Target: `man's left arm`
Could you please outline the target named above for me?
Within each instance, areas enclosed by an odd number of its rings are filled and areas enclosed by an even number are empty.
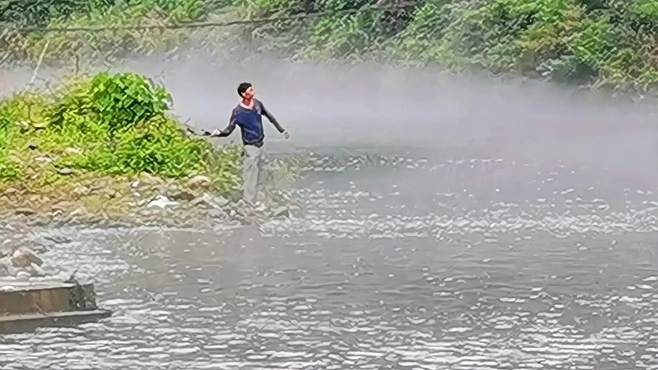
[[[270,111],[268,111],[262,102],[260,102],[262,115],[266,116],[268,119],[275,127],[280,133],[287,134],[286,130],[282,127]]]

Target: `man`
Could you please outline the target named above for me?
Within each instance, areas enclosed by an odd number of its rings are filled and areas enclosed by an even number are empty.
[[[223,130],[215,130],[209,135],[217,137],[226,137],[230,135],[237,125],[241,130],[244,148],[243,177],[244,188],[243,193],[244,199],[253,206],[256,202],[259,180],[263,157],[264,132],[262,121],[262,115],[266,116],[279,132],[283,134],[286,139],[290,138],[288,132],[284,130],[275,118],[265,107],[262,102],[254,98],[255,92],[251,83],[245,82],[239,84],[237,91],[242,100],[232,111],[228,126]]]

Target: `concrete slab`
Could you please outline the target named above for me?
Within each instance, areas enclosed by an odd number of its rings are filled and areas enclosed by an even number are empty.
[[[90,283],[81,284],[44,279],[29,281],[20,281],[4,279],[0,279],[0,333],[27,330],[38,326],[71,325],[82,322],[86,322],[110,316],[112,312],[97,308],[94,286]]]
[[[0,333],[5,334],[32,331],[40,327],[68,327],[78,325],[84,323],[93,322],[111,316],[111,311],[105,310],[93,310],[89,311],[58,312],[47,314],[29,314],[0,316]]]

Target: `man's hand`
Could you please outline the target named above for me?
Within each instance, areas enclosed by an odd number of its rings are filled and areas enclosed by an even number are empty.
[[[290,139],[290,135],[288,131],[287,130],[283,132],[283,135],[286,140]]]
[[[216,129],[211,132],[205,131],[207,130],[202,130],[202,136],[209,136],[216,137],[220,135],[221,131],[217,129]]]

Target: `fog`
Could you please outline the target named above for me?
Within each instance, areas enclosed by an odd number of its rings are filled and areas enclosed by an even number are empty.
[[[657,179],[658,135],[655,101],[632,102],[628,99],[606,97],[579,89],[520,79],[496,79],[482,75],[453,77],[434,69],[399,68],[373,64],[317,64],[288,62],[265,56],[247,58],[190,54],[183,59],[168,60],[155,56],[132,61],[111,68],[115,70],[142,72],[164,84],[173,93],[175,113],[192,126],[208,129],[225,127],[231,110],[238,102],[236,87],[239,82],[248,81],[254,84],[257,96],[291,133],[294,139],[286,143],[265,120],[267,139],[275,151],[320,147],[391,147],[416,149],[435,154],[458,147],[485,156],[500,156],[521,161],[593,163],[621,174]],[[5,71],[2,80],[5,86],[18,89],[30,79],[32,71]],[[60,71],[41,69],[38,81],[53,79]],[[240,134],[236,131],[231,140],[237,141]]]
[[[240,81],[251,81],[261,99],[293,136],[285,142],[266,121],[267,150],[284,156],[298,152],[309,157],[310,168],[297,182],[274,189],[301,208],[291,216],[228,230],[218,223],[217,229],[170,230],[139,228],[133,230],[45,227],[41,235],[51,236],[46,257],[66,272],[82,266],[96,279],[101,305],[115,312],[109,320],[79,328],[8,336],[0,346],[0,367],[9,369],[70,367],[73,361],[89,368],[140,369],[144,367],[313,369],[374,368],[470,369],[571,368],[658,368],[655,353],[658,292],[656,233],[658,229],[657,175],[658,155],[655,102],[636,103],[534,81],[494,79],[486,76],[450,77],[436,70],[386,67],[380,65],[300,64],[261,57],[245,59],[189,55],[186,62],[148,58],[113,67],[145,73],[164,84],[173,93],[175,113],[194,127],[223,128],[238,99],[236,88]],[[5,71],[5,93],[28,82],[33,71]],[[44,70],[39,73],[39,83],[62,72]],[[239,141],[239,129],[230,139]],[[230,140],[214,139],[219,146]]]

